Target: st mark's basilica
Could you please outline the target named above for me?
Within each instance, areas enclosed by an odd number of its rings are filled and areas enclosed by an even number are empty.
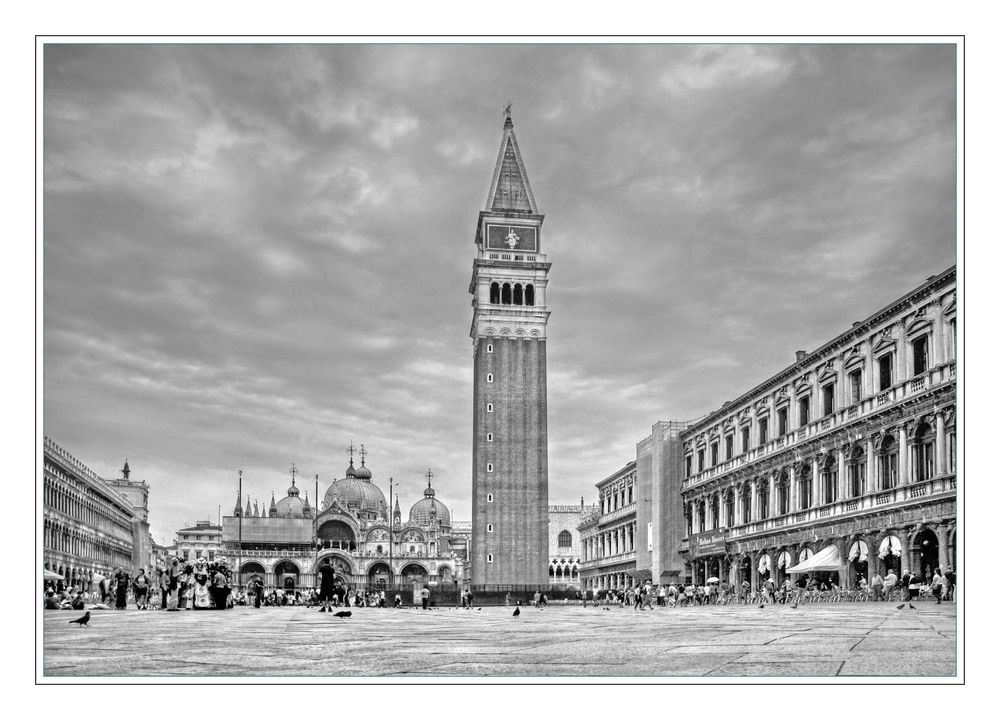
[[[222,518],[224,552],[239,568],[239,585],[256,575],[268,586],[291,591],[315,586],[318,566],[329,557],[340,583],[347,587],[376,589],[398,586],[417,590],[425,586],[454,590],[465,574],[468,535],[454,530],[449,508],[435,496],[432,471],[428,471],[423,495],[403,519],[397,496],[391,514],[383,491],[375,484],[371,470],[365,464],[365,453],[362,446],[360,467],[354,467],[353,454],[343,477],[334,481],[326,490],[320,507],[313,507],[301,491],[294,474],[284,497],[276,501],[273,497],[266,513],[238,500],[232,515]]]

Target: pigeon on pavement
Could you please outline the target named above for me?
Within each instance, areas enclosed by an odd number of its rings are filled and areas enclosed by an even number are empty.
[[[74,620],[69,621],[69,625],[75,623],[81,626],[88,626],[91,615],[89,611],[87,611],[84,616]]]

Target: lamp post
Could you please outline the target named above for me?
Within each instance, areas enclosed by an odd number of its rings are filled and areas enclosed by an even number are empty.
[[[314,535],[313,539],[314,549],[314,587],[316,584],[318,569],[318,552],[319,548],[318,529],[318,520],[319,508],[314,506],[313,511],[313,525]],[[318,474],[315,475],[314,501],[317,505],[319,503],[318,494]]]
[[[395,527],[394,508],[392,500],[393,496],[393,488],[399,485],[391,476],[389,479],[390,491],[389,506],[389,592],[395,587],[395,575],[392,563],[392,552],[393,548]]]
[[[242,469],[237,472],[239,476],[238,487],[238,506],[239,510],[238,515],[238,544],[237,587],[241,588],[243,583],[242,572],[242,519],[243,515],[242,500]]]

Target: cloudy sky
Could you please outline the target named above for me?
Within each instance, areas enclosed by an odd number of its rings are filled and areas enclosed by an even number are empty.
[[[536,199],[546,218],[542,241],[551,263],[548,354],[550,500],[593,502],[593,484],[627,463],[655,420],[696,418],[792,363],[796,349],[809,350],[956,262],[956,58],[952,45],[47,45],[44,55],[43,413],[45,434],[104,476],[115,476],[127,455],[135,476],[150,483],[153,536],[170,543],[177,528],[233,509],[238,469],[244,471],[244,493],[265,502],[285,494],[292,462],[307,479],[319,473],[321,492],[346,468],[348,443],[366,443],[376,483],[398,479],[403,510],[419,498],[430,466],[438,493],[460,520],[470,518],[472,389],[470,281],[477,213],[483,208],[501,137],[503,105],[512,100],[515,129]]]

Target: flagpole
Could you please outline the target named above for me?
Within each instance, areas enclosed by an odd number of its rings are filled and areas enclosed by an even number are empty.
[[[242,470],[239,470],[239,485],[238,496],[239,500],[238,525],[238,550],[237,579],[237,587],[241,588],[243,583],[242,572],[242,520],[243,516],[242,499]]]

